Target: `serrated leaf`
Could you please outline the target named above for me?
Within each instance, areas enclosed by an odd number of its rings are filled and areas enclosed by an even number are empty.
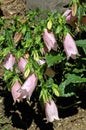
[[[66,87],[68,87],[68,84],[69,86],[72,82],[73,84],[80,83],[85,83],[86,82],[86,78],[83,78],[77,75],[73,74],[68,74],[67,77],[67,79],[59,85],[59,91],[61,96],[67,96],[65,97],[72,96],[74,93],[75,92],[65,93]]]
[[[0,36],[0,44],[5,40],[4,36]]]
[[[62,30],[63,28],[60,24],[56,29],[56,34],[59,34]]]
[[[52,89],[54,94],[58,97],[59,96],[58,85],[54,84],[53,83]]]
[[[2,51],[3,57],[7,55],[10,51],[11,50],[10,47],[8,47],[2,50],[4,51],[3,52]]]
[[[74,68],[72,72],[77,73],[84,73],[82,72],[86,70],[84,69],[79,69],[75,68],[75,70]]]
[[[55,56],[54,56],[50,54],[51,55],[46,54],[45,58],[48,65],[48,67],[52,66],[56,63],[58,62],[58,63],[62,61],[63,59],[63,57],[59,54]]]
[[[13,72],[6,70],[4,74],[4,81],[6,81],[10,79],[13,75]]]
[[[86,82],[86,78],[83,78],[77,75],[73,74],[68,74],[66,81],[66,85],[69,85],[71,83],[83,83],[84,82],[85,83]]]
[[[81,6],[79,6],[77,13],[78,11],[78,16],[77,14],[78,17],[79,22],[80,21],[82,17],[83,11],[83,7]]]
[[[82,50],[83,48],[85,55],[86,53],[86,39],[84,40],[77,40],[76,42],[77,46],[82,47]]]
[[[66,85],[66,81],[65,81],[59,85],[59,92],[60,96],[66,97],[70,97],[71,96],[75,94],[73,92],[67,93],[65,93]]]

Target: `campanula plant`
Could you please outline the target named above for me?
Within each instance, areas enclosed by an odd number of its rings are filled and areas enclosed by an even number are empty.
[[[18,103],[25,101],[24,99],[31,101],[36,101],[40,102],[42,110],[45,112],[47,122],[52,122],[59,119],[59,113],[58,109],[60,104],[57,104],[59,97],[69,97],[75,95],[75,97],[79,99],[79,96],[77,95],[77,91],[85,86],[86,80],[85,71],[86,73],[86,35],[82,40],[82,32],[86,33],[85,19],[83,22],[83,17],[86,17],[86,8],[85,6],[86,2],[82,2],[78,0],[72,0],[69,7],[66,11],[61,14],[57,12],[53,14],[51,12],[47,13],[46,19],[41,17],[41,11],[30,11],[23,17],[16,16],[15,18],[10,18],[13,20],[4,19],[2,18],[2,26],[0,26],[0,61],[4,73],[3,76],[3,80],[6,85],[3,89],[6,89],[11,92],[13,99],[14,104]]]

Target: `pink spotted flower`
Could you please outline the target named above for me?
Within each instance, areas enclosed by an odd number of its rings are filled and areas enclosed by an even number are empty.
[[[52,49],[56,51],[57,51],[57,46],[58,48],[57,42],[53,33],[54,32],[49,31],[48,29],[44,29],[43,35],[43,39],[45,44],[48,49],[49,52],[51,49]]]
[[[56,105],[53,100],[48,101],[50,102],[46,102],[45,107],[45,112],[46,118],[48,122],[53,122],[55,120],[59,120],[58,111],[57,107],[56,106]]]
[[[79,55],[79,54],[78,50],[76,46],[76,44],[74,40],[70,34],[68,33],[67,33],[63,40],[64,51],[65,51],[67,57],[67,61],[71,56],[72,59],[76,59],[76,55],[80,56]]]

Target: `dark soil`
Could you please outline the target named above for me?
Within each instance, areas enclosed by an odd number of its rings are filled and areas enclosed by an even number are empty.
[[[5,85],[2,81],[2,71],[0,68],[0,130],[45,130],[43,129],[52,130],[85,130],[86,128],[86,92],[82,91],[78,92],[79,98],[77,99],[74,97],[69,98],[59,99],[58,103],[56,104],[59,104],[59,113],[60,119],[59,121],[55,121],[52,123],[46,123],[46,120],[44,119],[45,115],[44,114],[41,110],[40,105],[35,101],[34,105],[31,101],[31,103],[26,103],[28,102],[24,101],[21,103],[19,103],[13,104],[13,100],[10,92],[3,90],[3,86]],[[1,16],[7,17],[11,15],[24,15],[25,13],[25,0],[0,0],[1,4],[0,13]],[[63,104],[64,108],[60,107],[60,104]],[[67,109],[66,106],[69,106]],[[37,108],[35,107],[38,106]],[[32,100],[34,100],[33,98]],[[72,105],[73,104],[75,105]]]

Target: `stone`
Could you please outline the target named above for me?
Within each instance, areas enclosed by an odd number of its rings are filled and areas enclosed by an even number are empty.
[[[26,3],[26,9],[27,11],[32,10],[36,10],[37,8],[43,11],[43,10],[47,10],[53,12],[51,13],[57,12],[61,12],[65,11],[67,6],[71,0],[27,0]]]

